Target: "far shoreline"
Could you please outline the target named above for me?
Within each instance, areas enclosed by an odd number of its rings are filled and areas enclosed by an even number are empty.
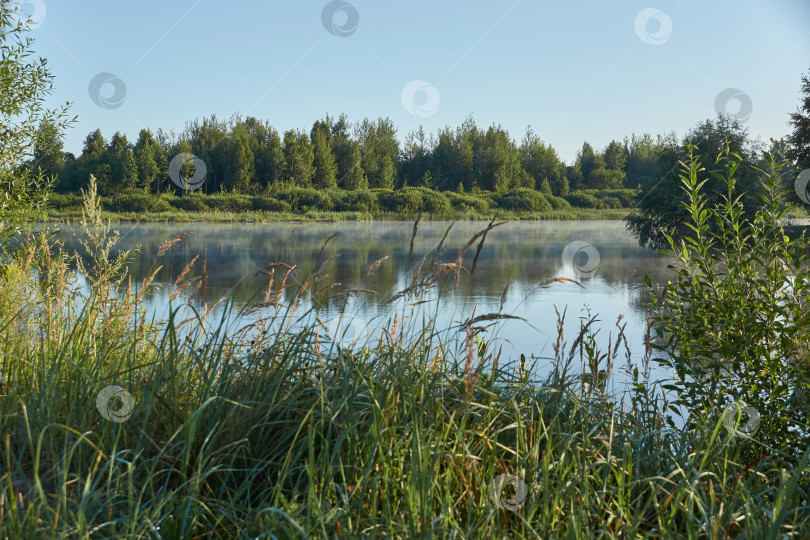
[[[375,214],[364,212],[323,212],[313,211],[302,214],[283,212],[252,211],[244,212],[162,212],[152,213],[103,211],[102,219],[117,222],[169,222],[186,223],[195,222],[232,223],[317,222],[358,222],[365,221],[374,222],[413,221],[419,216],[389,213]],[[621,220],[632,212],[632,209],[571,209],[540,212],[501,212],[490,215],[457,213],[437,215],[426,212],[421,217],[421,221],[454,221],[489,222],[494,218],[498,220],[517,221],[608,221]],[[60,211],[50,210],[41,220],[48,223],[70,222],[79,222],[83,219],[81,211]]]

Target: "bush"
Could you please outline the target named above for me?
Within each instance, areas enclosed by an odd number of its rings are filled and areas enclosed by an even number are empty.
[[[506,210],[519,211],[542,212],[551,210],[552,206],[542,193],[528,188],[520,188],[510,192],[498,200],[499,207]]]
[[[290,212],[291,208],[290,204],[284,201],[280,201],[272,197],[266,196],[256,196],[251,199],[252,205],[252,209],[256,211],[281,212]]]
[[[659,362],[672,369],[675,400],[669,405],[686,420],[686,429],[710,429],[726,416],[726,408],[731,406],[730,416],[737,417],[737,407],[751,406],[762,416],[752,435],[756,446],[734,441],[746,452],[742,464],[761,456],[762,448],[789,449],[797,459],[810,447],[810,420],[807,408],[809,391],[807,342],[810,337],[810,271],[806,262],[810,242],[805,236],[792,240],[785,236],[781,223],[786,207],[778,194],[780,178],[788,162],[776,163],[766,154],[769,169],[764,180],[766,205],[756,211],[754,221],[748,221],[735,189],[736,157],[722,156],[715,162],[726,168],[727,199],[735,203],[716,207],[706,195],[711,189],[704,181],[709,176],[699,164],[697,155],[685,163],[680,175],[686,200],[684,226],[693,232],[678,241],[673,233],[666,232],[667,252],[677,262],[678,274],[658,293],[654,308],[655,347],[662,353]],[[740,427],[746,423],[744,415]]]
[[[116,212],[153,213],[171,211],[172,207],[166,200],[137,189],[131,189],[120,193],[116,194],[109,198],[105,199],[105,209]]]
[[[443,193],[426,188],[413,188],[421,190],[423,198],[423,208],[425,212],[440,216],[445,216],[449,214],[452,208],[450,203]]]
[[[335,210],[345,212],[361,212],[376,213],[380,211],[380,207],[377,194],[367,190],[361,191],[344,191],[340,192],[340,199],[335,201]]]
[[[206,203],[206,197],[199,193],[195,192],[191,192],[180,196],[171,197],[168,201],[171,206],[177,209],[189,212],[193,212],[202,213],[210,211],[210,207]]]
[[[50,207],[57,210],[78,209],[83,206],[83,200],[80,195],[70,194],[51,193],[48,199]]]
[[[568,201],[562,197],[551,195],[546,195],[545,197],[549,202],[554,210],[570,210],[572,207]]]
[[[600,199],[605,208],[614,209],[618,209],[623,208],[622,202],[618,198],[614,197],[604,197]]]
[[[311,188],[290,188],[277,192],[277,198],[281,201],[288,203],[293,211],[301,213],[305,213],[312,210],[321,211],[332,211],[334,208],[334,202],[328,193]]]
[[[570,203],[573,207],[582,208],[600,209],[605,207],[604,203],[594,196],[594,195],[580,191],[576,191],[564,197],[565,200]]]
[[[490,210],[492,205],[491,201],[475,195],[467,194],[463,194],[452,192],[445,192],[444,195],[454,210],[458,212],[486,213]]]
[[[224,212],[239,213],[253,211],[253,204],[251,198],[246,195],[227,193],[221,193],[206,196],[206,203],[210,208]]]

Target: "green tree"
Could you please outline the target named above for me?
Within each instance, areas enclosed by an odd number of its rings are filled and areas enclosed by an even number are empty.
[[[432,167],[432,157],[431,153],[430,142],[422,126],[420,126],[418,130],[409,132],[406,136],[405,143],[402,150],[402,158],[400,164],[400,172],[398,175],[400,181],[399,188],[403,185],[417,186],[420,185],[420,180]]]
[[[311,131],[311,139],[313,147],[313,165],[315,169],[313,180],[314,187],[321,189],[328,189],[337,187],[337,166],[332,146],[331,127],[329,124],[329,118],[325,121],[316,121]]]
[[[389,156],[385,155],[382,159],[379,178],[377,188],[384,189],[389,189],[393,190],[395,179],[395,172],[394,165]]]
[[[362,165],[362,156],[359,144],[354,141],[350,141],[352,150],[350,163],[354,164],[341,176],[342,182],[341,188],[347,190],[364,190],[368,189],[368,182],[363,172]]]
[[[39,216],[45,205],[48,193],[53,185],[52,181],[44,177],[40,168],[35,171],[23,165],[35,155],[40,126],[52,126],[56,133],[61,133],[72,122],[67,117],[67,105],[55,110],[45,109],[45,102],[52,91],[53,76],[46,66],[46,61],[36,56],[32,49],[33,39],[25,35],[30,29],[25,25],[18,25],[13,14],[19,6],[10,0],[0,0],[0,192],[4,195],[0,199],[0,240],[9,238],[22,229],[23,225]],[[43,154],[49,151],[41,147]]]
[[[65,167],[65,154],[63,150],[63,144],[59,127],[51,120],[43,120],[40,124],[37,132],[34,146],[33,159],[31,165],[35,172],[51,177],[58,177]]]
[[[295,185],[301,187],[311,187],[311,182],[314,175],[314,154],[312,146],[306,133],[294,130],[290,130],[284,133],[284,145],[283,150],[285,161],[285,179]]]
[[[140,132],[134,148],[134,155],[138,170],[138,176],[140,180],[140,185],[146,192],[151,192],[153,188],[156,188],[155,183],[159,172],[157,154],[160,150],[158,144],[154,139],[150,131],[143,128]]]
[[[799,106],[796,111],[790,115],[790,124],[793,128],[793,132],[789,135],[788,140],[791,146],[793,157],[796,160],[798,169],[803,170],[810,167],[810,71],[808,74],[801,77],[801,101]]]
[[[134,153],[131,149],[127,149],[122,160],[122,173],[121,188],[124,189],[136,188],[139,184],[138,167]]]
[[[554,148],[543,143],[529,127],[525,135],[520,148],[521,164],[527,173],[541,186],[545,180],[548,184],[552,194],[560,196],[567,195],[569,190],[565,166],[560,160]]]
[[[629,230],[639,238],[640,244],[658,248],[664,246],[666,232],[678,240],[690,231],[683,224],[686,217],[686,197],[681,179],[678,174],[679,164],[688,160],[693,152],[709,156],[726,155],[739,156],[740,165],[734,173],[736,180],[736,190],[739,194],[743,221],[750,220],[762,204],[763,185],[760,175],[751,165],[757,162],[755,150],[745,129],[734,119],[728,116],[720,116],[715,120],[707,120],[698,124],[684,138],[681,145],[663,146],[659,159],[659,174],[641,184],[636,211],[625,219]],[[728,187],[723,179],[724,167],[728,161],[713,163],[703,163],[707,170],[716,173],[708,176],[703,192],[709,207],[717,207],[725,203]]]
[[[239,123],[233,129],[224,145],[225,155],[224,187],[230,191],[244,193],[248,192],[255,173],[254,155],[250,148],[250,136],[244,124]]]
[[[475,161],[476,178],[480,179],[482,189],[503,193],[519,187],[530,187],[534,189],[534,185],[526,185],[535,181],[521,167],[519,151],[514,142],[506,131],[499,126],[491,126],[483,137]]]
[[[602,166],[604,163],[602,159],[598,156],[591,145],[586,140],[577,155],[577,159],[576,161],[579,166],[582,176],[582,181],[587,182],[591,172],[595,169],[599,167],[600,163],[597,162],[602,160]],[[579,189],[588,186],[576,185],[572,185],[572,189]]]
[[[109,144],[103,156],[103,163],[109,166],[111,174],[109,181],[103,183],[99,182],[99,193],[106,195],[119,192],[129,187],[135,187],[127,185],[125,178],[124,163],[125,158],[130,149],[130,146],[126,136],[117,131],[111,139]]]
[[[100,158],[103,154],[107,146],[103,136],[100,130],[98,129],[90,133],[85,139],[83,147],[83,151],[81,157],[91,159],[96,158]]]
[[[649,183],[654,181],[657,171],[657,163],[661,148],[663,144],[660,137],[658,143],[653,140],[652,136],[648,134],[644,134],[640,136],[633,134],[630,139],[625,139],[625,145],[628,149],[627,157],[625,187],[629,188],[636,189],[643,183]]]

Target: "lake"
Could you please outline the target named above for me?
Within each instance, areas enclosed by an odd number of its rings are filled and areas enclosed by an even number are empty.
[[[570,346],[587,311],[599,315],[599,340],[605,344],[609,333],[616,334],[615,320],[622,314],[635,362],[643,356],[646,313],[644,306],[647,289],[641,277],[648,274],[656,284],[667,280],[669,258],[639,247],[620,221],[594,221],[528,222],[509,222],[488,233],[472,276],[463,273],[457,288],[449,276],[440,294],[429,294],[419,309],[435,315],[439,329],[476,315],[499,312],[525,319],[502,321],[485,334],[503,349],[502,362],[525,355],[538,358],[536,370],[549,365],[557,323],[555,308],[568,310],[564,330]],[[370,289],[377,294],[346,302],[333,299],[321,308],[320,315],[344,345],[387,324],[391,313],[406,311],[402,301],[386,304],[395,293],[407,287],[424,256],[429,260],[451,223],[447,222],[420,222],[409,258],[413,222],[386,222],[320,223],[121,223],[113,226],[120,234],[119,249],[141,251],[130,267],[134,282],[139,283],[161,265],[153,283],[160,289],[149,297],[148,308],[159,317],[169,314],[169,286],[195,256],[201,256],[188,275],[200,275],[203,256],[207,257],[207,302],[226,296],[241,307],[266,286],[268,276],[256,272],[269,263],[280,262],[296,266],[295,275],[300,283],[313,274],[319,262],[334,257],[320,283],[341,283],[335,290]],[[439,262],[454,262],[461,247],[487,224],[479,222],[457,222],[449,230]],[[58,237],[71,249],[81,249],[72,227],[63,224]],[[161,244],[179,233],[195,233],[156,259]],[[578,279],[582,285],[556,282],[541,288],[547,279],[556,277]],[[470,270],[477,244],[464,255],[463,265]],[[383,257],[388,257],[370,277],[369,268]],[[243,327],[249,317],[228,323]],[[324,242],[336,233],[320,255]]]

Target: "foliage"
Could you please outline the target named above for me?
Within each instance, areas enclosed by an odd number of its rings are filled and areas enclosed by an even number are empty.
[[[499,208],[507,210],[518,211],[541,212],[551,210],[552,206],[544,196],[539,192],[532,189],[522,188],[512,191],[497,199]]]
[[[676,398],[669,406],[686,420],[688,429],[711,429],[727,404],[740,400],[756,409],[762,417],[754,439],[737,442],[745,448],[745,459],[752,460],[777,451],[801,455],[810,445],[810,419],[807,415],[807,397],[810,393],[810,364],[806,346],[810,324],[808,252],[810,241],[806,238],[788,239],[780,223],[785,211],[778,188],[785,162],[777,163],[766,153],[764,206],[757,209],[752,219],[746,216],[737,190],[738,163],[723,152],[717,162],[729,164],[723,182],[728,187],[725,195],[715,204],[700,158],[692,153],[679,174],[687,200],[685,225],[691,233],[677,239],[669,233],[666,237],[678,274],[654,299],[654,326],[662,363],[674,369]]]
[[[794,130],[788,138],[792,152],[792,156],[797,162],[799,171],[810,168],[810,71],[808,74],[801,76],[801,101],[799,106],[795,112],[790,115],[790,124]]]
[[[67,106],[54,110],[44,108],[45,101],[52,92],[52,76],[45,59],[33,57],[33,39],[25,35],[30,29],[25,22],[17,23],[14,12],[20,8],[19,2],[0,0],[0,97],[0,187],[0,242],[21,231],[24,224],[41,216],[53,179],[45,178],[44,173],[58,173],[61,150],[59,135],[70,122],[67,118]],[[28,167],[22,166],[29,159]]]
[[[595,196],[593,194],[582,191],[575,191],[564,197],[564,199],[571,205],[580,208],[589,208],[598,209],[605,208],[605,204]]]
[[[132,189],[113,195],[109,203],[105,205],[105,209],[117,212],[154,213],[168,211],[174,206],[164,199],[154,195],[149,194],[140,189]]]
[[[684,205],[687,201],[678,172],[681,164],[689,159],[693,148],[703,155],[719,156],[715,163],[706,163],[712,173],[707,179],[704,194],[710,207],[720,204],[727,192],[727,186],[722,173],[728,166],[728,158],[732,157],[740,163],[736,175],[740,200],[743,211],[742,217],[744,221],[751,221],[756,211],[762,204],[763,186],[759,172],[755,168],[758,162],[753,146],[746,131],[735,119],[721,115],[715,120],[705,120],[686,135],[682,146],[674,144],[665,148],[659,156],[659,175],[648,178],[641,186],[636,205],[637,211],[626,218],[628,229],[639,238],[639,244],[657,248],[666,246],[665,234],[671,234],[678,240],[690,231],[684,224],[689,214]]]
[[[57,251],[41,268],[32,264],[39,243],[22,247],[0,278],[0,373],[3,383],[0,410],[4,433],[0,487],[3,503],[0,536],[12,538],[87,537],[334,537],[543,538],[764,536],[800,538],[809,525],[807,468],[810,452],[775,448],[764,458],[752,463],[743,444],[730,444],[719,421],[702,430],[665,429],[660,388],[649,378],[649,356],[610,367],[626,337],[620,319],[606,350],[598,348],[590,318],[570,343],[558,332],[548,376],[538,378],[534,359],[523,355],[512,365],[503,361],[487,336],[497,331],[498,313],[485,314],[448,329],[437,326],[435,316],[417,317],[412,301],[423,305],[447,266],[433,259],[405,280],[405,310],[373,323],[355,344],[318,320],[324,314],[310,295],[312,279],[278,268],[255,302],[238,309],[228,304],[217,321],[211,314],[214,302],[204,300],[205,267],[200,259],[190,261],[188,275],[171,289],[172,309],[166,321],[139,317],[154,285],[112,291],[93,285],[90,294],[77,295],[68,255]],[[89,238],[85,269],[93,284],[125,284],[127,254],[112,258],[115,237],[99,218],[97,196],[91,182],[86,230]],[[131,415],[117,423],[101,415],[120,408],[123,402],[97,403],[101,390],[115,384],[133,395]],[[526,499],[511,512],[503,506],[514,492],[492,497],[496,479],[505,473],[526,483]],[[607,391],[612,370],[626,371],[632,390],[625,400]],[[239,320],[249,309],[259,318],[254,332],[229,332],[227,320]],[[183,240],[175,237],[164,242],[152,267],[159,267],[163,253]],[[570,372],[581,360],[587,366],[584,374]],[[200,308],[188,318],[188,302]]]

